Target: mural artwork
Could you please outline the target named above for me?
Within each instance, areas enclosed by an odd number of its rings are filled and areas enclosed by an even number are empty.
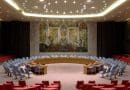
[[[39,47],[40,52],[87,52],[88,50],[88,37],[87,24],[84,22],[80,22],[66,21],[62,22],[64,21],[51,21],[47,22],[41,22],[40,27],[40,32],[39,30],[40,36],[40,42],[39,46],[40,48]]]

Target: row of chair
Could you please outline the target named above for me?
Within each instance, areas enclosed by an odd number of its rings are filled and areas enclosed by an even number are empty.
[[[91,60],[95,60],[104,64],[105,65],[109,66],[111,68],[105,69],[104,69],[102,74],[104,77],[104,74],[109,74],[106,76],[109,76],[111,78],[114,76],[118,73],[120,74],[120,76],[123,74],[127,65],[128,64],[124,62],[119,60],[116,60],[112,58],[99,57],[95,56],[83,55],[84,56],[80,55],[64,55],[60,54],[62,55],[50,55],[36,56],[26,57],[13,59],[3,63],[3,68],[4,66],[5,72],[6,72],[8,76],[15,76],[16,78],[19,77],[21,79],[27,75],[29,77],[30,75],[29,68],[25,67],[25,70],[22,70],[23,68],[21,70],[20,66],[24,64],[25,64],[25,65],[33,60],[38,60],[40,58],[64,58],[62,57],[69,58],[82,58]],[[22,71],[27,71],[25,72]]]
[[[121,80],[123,81],[119,84],[117,80],[111,80],[110,84],[97,84],[96,81],[88,81],[86,84],[83,80],[81,81],[77,81],[76,85],[76,89],[79,90],[130,90],[130,84],[129,80]]]
[[[26,84],[26,81],[22,80],[20,80],[18,84],[19,85],[16,85],[12,82],[14,81],[6,81],[6,83],[2,84],[0,84],[0,90],[61,90],[61,82],[59,81],[53,81],[50,85],[49,81],[42,81],[41,83],[37,83],[33,85],[30,86]]]

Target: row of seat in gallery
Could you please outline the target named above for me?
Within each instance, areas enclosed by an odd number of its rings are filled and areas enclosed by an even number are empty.
[[[19,80],[18,83],[18,85],[16,85],[12,82],[14,81],[7,81],[3,84],[0,84],[0,90],[61,90],[61,82],[59,81],[54,81],[51,83],[48,81],[43,81],[39,83],[36,83],[32,85],[27,85],[25,80]]]
[[[113,58],[118,59],[125,62],[130,63],[130,56],[128,55],[113,55]]]
[[[0,58],[0,63],[10,60],[15,58],[15,56],[13,55],[1,55]]]
[[[112,81],[108,84],[99,84],[95,82],[97,81],[88,81],[86,84],[86,82],[82,80],[83,81],[77,81],[76,85],[76,89],[79,90],[130,90],[130,84],[129,80],[122,80],[122,82],[120,83],[118,83],[118,80],[110,80]]]
[[[21,80],[18,82],[18,85],[16,85],[12,82],[14,81],[6,81],[6,83],[2,84],[0,84],[0,90],[61,90],[62,85],[63,86],[60,81],[54,81],[50,83],[49,81],[43,81],[39,83],[36,83],[32,85],[27,85],[26,82],[27,81]],[[99,84],[95,82],[97,81],[87,81],[89,82],[81,81],[77,81],[75,85],[75,90],[130,90],[130,84],[129,80],[122,80],[121,84],[120,82],[119,84],[117,80],[113,80],[108,84]]]
[[[83,55],[45,55],[43,56],[33,56],[29,57],[17,58],[7,61],[3,63],[2,64],[6,74],[9,76],[13,76],[12,77],[21,79],[25,77],[30,77],[30,73],[31,73],[29,69],[26,65],[28,63],[34,60],[41,59],[45,60],[43,59],[48,58],[82,58],[88,60],[86,59],[92,60],[96,60],[98,62],[104,63],[102,64],[105,66],[103,70],[102,69],[102,74],[103,78],[107,73],[107,76],[111,79],[117,75],[117,74],[121,76],[121,74],[122,76],[124,72],[125,74],[125,68],[126,70],[127,63],[116,59],[110,58],[101,57],[85,55],[81,56]],[[22,70],[19,68],[23,65],[25,65],[25,69],[24,67],[25,70]]]

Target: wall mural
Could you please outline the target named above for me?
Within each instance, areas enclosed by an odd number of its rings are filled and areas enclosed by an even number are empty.
[[[39,43],[40,47],[40,52],[87,52],[88,50],[88,37],[87,24],[85,22],[81,22],[65,21],[50,21],[46,22],[41,22],[40,27],[40,45]]]

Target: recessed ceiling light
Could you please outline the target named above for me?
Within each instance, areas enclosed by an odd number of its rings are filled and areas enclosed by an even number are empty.
[[[55,1],[56,5],[58,2],[59,1]]]
[[[75,2],[77,1],[73,1],[73,4],[77,3]]]
[[[46,7],[46,3],[43,8],[46,9],[47,5]]]
[[[68,1],[64,0],[64,3],[68,3],[66,2]]]
[[[40,0],[38,1],[43,2],[45,0]]]
[[[51,5],[50,1],[48,4],[49,5]]]
[[[38,9],[38,6],[34,6],[35,9]]]
[[[87,0],[86,2],[91,2],[91,0]]]
[[[59,12],[60,11],[55,12],[58,14]]]
[[[95,9],[94,5],[93,7],[90,8]]]
[[[25,0],[26,3],[29,1]]]
[[[64,14],[66,14],[65,10],[63,13]]]

